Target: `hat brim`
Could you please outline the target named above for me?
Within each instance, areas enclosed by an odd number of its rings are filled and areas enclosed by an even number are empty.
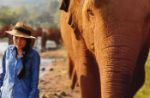
[[[7,33],[11,35],[20,37],[27,38],[36,39],[36,37],[25,34],[16,30],[11,30],[13,31],[4,31]]]

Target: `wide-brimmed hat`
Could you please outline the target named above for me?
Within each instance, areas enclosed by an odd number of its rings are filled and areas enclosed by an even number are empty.
[[[32,36],[32,35],[34,31],[31,27],[27,25],[23,22],[17,22],[15,26],[13,27],[11,31],[6,31],[6,33],[7,33],[14,36],[22,37],[27,38],[36,39],[36,37]]]

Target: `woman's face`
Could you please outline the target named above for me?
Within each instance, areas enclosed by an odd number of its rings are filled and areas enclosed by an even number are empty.
[[[22,37],[13,36],[13,41],[14,45],[18,48],[16,49],[20,49],[19,50],[24,48],[26,44],[26,39]]]

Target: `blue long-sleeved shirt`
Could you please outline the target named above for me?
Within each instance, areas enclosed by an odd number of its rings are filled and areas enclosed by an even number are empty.
[[[39,73],[40,57],[38,53],[38,52],[31,48],[28,55],[27,56],[27,62],[25,64],[25,75],[23,79],[18,79],[17,74],[18,70],[21,68],[22,64],[22,60],[18,58],[16,58],[16,54],[15,47],[14,45],[10,45],[6,51],[4,57],[3,55],[2,66],[3,70],[1,74],[0,75],[0,85],[1,93],[1,98],[39,98],[38,83],[39,77]]]

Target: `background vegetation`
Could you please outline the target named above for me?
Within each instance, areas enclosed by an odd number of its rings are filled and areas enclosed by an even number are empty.
[[[146,71],[146,79],[145,83],[141,89],[139,91],[135,97],[136,98],[150,98],[150,52],[149,54],[149,58],[147,60],[145,69]]]
[[[1,0],[0,9],[0,26],[7,24],[14,24],[18,21],[24,21],[32,25],[33,26],[49,27],[50,26],[58,27],[60,25],[58,24],[59,18],[59,0]]]

